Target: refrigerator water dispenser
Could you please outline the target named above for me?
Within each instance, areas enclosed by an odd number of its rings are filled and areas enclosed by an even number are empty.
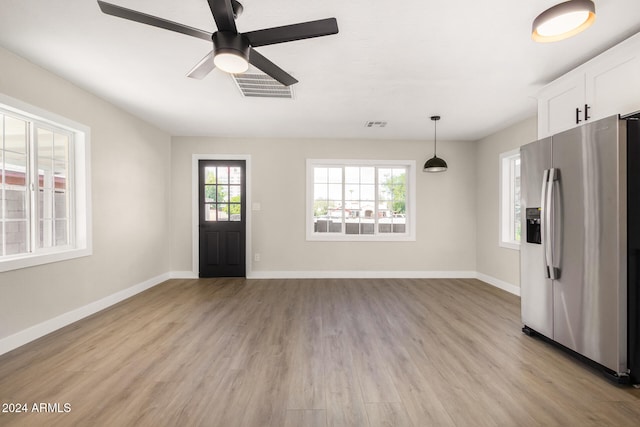
[[[540,208],[526,208],[526,241],[529,243],[541,244],[541,233],[540,212]]]

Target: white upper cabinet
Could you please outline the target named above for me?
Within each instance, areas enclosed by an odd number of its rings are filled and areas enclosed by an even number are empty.
[[[554,81],[541,90],[538,96],[538,137],[543,138],[585,123],[612,115],[629,113],[640,109],[640,32],[634,36],[626,40]]]

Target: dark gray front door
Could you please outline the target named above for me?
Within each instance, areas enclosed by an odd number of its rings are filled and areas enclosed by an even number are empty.
[[[246,232],[245,160],[199,160],[199,277],[244,277],[246,273],[246,258],[245,254]]]

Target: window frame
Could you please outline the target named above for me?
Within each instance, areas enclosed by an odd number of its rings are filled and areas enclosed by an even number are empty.
[[[306,241],[416,241],[416,164],[415,160],[382,160],[360,159],[306,159],[306,204],[305,215]],[[313,215],[314,197],[314,167],[337,167],[343,167],[354,166],[384,168],[395,167],[407,168],[406,180],[406,198],[405,202],[406,220],[404,233],[380,233],[374,228],[374,234],[346,234],[344,228],[341,233],[322,233],[314,232],[314,219]],[[376,204],[378,200],[378,192],[376,187]],[[344,190],[345,183],[343,180],[342,185]]]
[[[67,118],[0,93],[0,112],[29,122],[29,135],[28,148],[31,152],[29,156],[29,180],[27,184],[28,198],[32,201],[28,203],[30,235],[31,248],[28,253],[0,256],[0,272],[8,271],[92,255],[91,199],[90,170],[90,128]],[[39,229],[32,224],[38,221],[37,203],[33,203],[37,195],[37,177],[34,178],[34,152],[37,148],[35,132],[38,127],[49,130],[52,128],[63,131],[72,136],[72,147],[73,159],[69,159],[69,185],[73,186],[68,215],[73,217],[73,225],[68,225],[71,242],[67,245],[40,249],[34,242],[35,238],[34,231]]]
[[[499,245],[501,247],[517,250],[520,250],[520,242],[514,238],[516,226],[516,222],[521,222],[521,215],[516,218],[515,211],[516,202],[515,197],[516,173],[515,168],[515,161],[520,159],[520,148],[500,153],[499,160]],[[522,236],[522,227],[521,232],[520,236]]]

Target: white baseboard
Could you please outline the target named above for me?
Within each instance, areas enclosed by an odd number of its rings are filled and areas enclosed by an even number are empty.
[[[517,296],[520,296],[520,287],[482,273],[477,273],[476,278],[493,286],[508,292]]]
[[[165,273],[118,292],[58,316],[23,330],[7,337],[0,339],[0,355],[1,355],[68,325],[98,312],[130,297],[170,279],[170,273]]]
[[[342,270],[338,271],[287,271],[252,271],[247,274],[247,279],[309,279],[332,278],[338,279],[343,278],[457,278],[475,278],[503,290],[518,296],[520,295],[520,287],[485,274],[474,271],[367,271]],[[191,271],[175,271],[170,273],[171,278],[180,278],[191,279],[199,277]]]
[[[198,275],[191,271],[173,271],[169,273],[171,279],[194,279],[198,278]]]
[[[303,279],[326,278],[477,278],[477,273],[473,271],[370,271],[356,271],[347,270],[343,271],[254,271],[248,274],[247,278],[252,279]]]

